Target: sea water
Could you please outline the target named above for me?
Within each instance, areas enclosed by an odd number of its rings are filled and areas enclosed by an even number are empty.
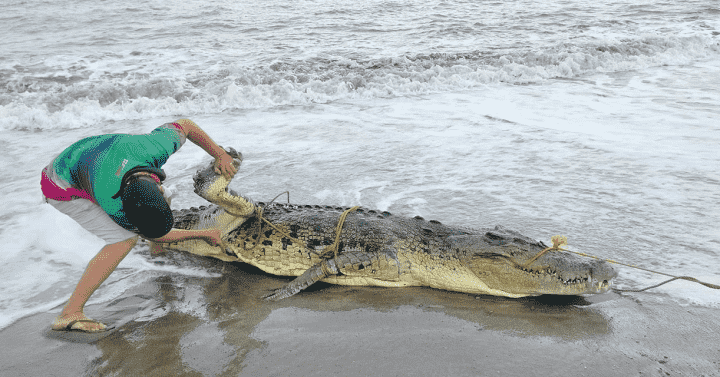
[[[0,152],[2,180],[0,222],[0,328],[27,314],[53,309],[66,300],[86,266],[104,243],[43,202],[39,186],[40,170],[62,149],[83,137],[105,133],[144,133],[169,120],[192,118],[220,144],[241,150],[246,158],[231,187],[259,201],[289,190],[292,203],[357,205],[469,227],[505,226],[546,243],[556,233],[568,236],[570,249],[678,275],[687,275],[720,284],[720,151],[720,10],[717,1],[438,1],[181,1],[6,1],[0,3]],[[165,274],[211,276],[215,273],[192,264],[181,267],[153,263],[145,246],[136,247],[89,302],[107,302],[147,280]],[[188,142],[165,166],[177,209],[205,204],[192,191],[192,174],[211,160],[201,149]],[[690,282],[674,282],[643,294],[643,299],[670,300],[685,305],[720,307],[720,292]],[[664,277],[618,266],[617,288],[638,288],[661,281]]]

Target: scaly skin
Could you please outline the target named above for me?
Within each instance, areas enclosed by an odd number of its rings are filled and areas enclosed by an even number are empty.
[[[473,229],[447,226],[435,221],[426,221],[420,217],[408,218],[362,208],[348,214],[342,229],[336,257],[332,251],[321,254],[324,248],[334,242],[339,217],[347,208],[326,206],[258,203],[264,209],[263,216],[286,234],[280,232],[258,219],[255,204],[237,194],[225,192],[229,181],[214,174],[211,166],[195,175],[196,193],[218,204],[175,212],[175,227],[182,229],[203,229],[221,227],[225,247],[213,247],[198,239],[167,245],[171,249],[181,250],[229,261],[243,261],[271,274],[300,277],[268,296],[269,300],[290,297],[318,280],[335,284],[391,287],[424,286],[454,291],[512,297],[546,294],[573,295],[606,292],[616,272],[605,262],[561,252],[547,252],[528,267],[525,263],[547,246],[501,226],[490,229]]]

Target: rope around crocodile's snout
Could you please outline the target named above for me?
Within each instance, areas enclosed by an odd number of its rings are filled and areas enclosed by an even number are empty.
[[[608,259],[604,259],[591,255],[562,248],[563,245],[567,245],[567,238],[563,236],[553,236],[551,239],[553,243],[553,246],[542,250],[527,262],[523,265],[526,267],[530,265],[548,251],[565,251],[579,255],[611,263],[642,270],[653,273],[671,277],[672,278],[658,284],[640,289],[624,289],[612,288],[613,291],[618,292],[642,292],[668,283],[672,281],[680,279],[698,283],[707,287],[714,289],[720,289],[719,285],[703,282],[695,278],[688,276],[677,276],[644,268]]]

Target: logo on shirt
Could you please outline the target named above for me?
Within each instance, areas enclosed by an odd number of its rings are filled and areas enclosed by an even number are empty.
[[[125,167],[128,162],[128,160],[126,159],[124,159],[121,165],[118,169],[115,174],[116,176],[120,176],[122,172],[122,171]]]

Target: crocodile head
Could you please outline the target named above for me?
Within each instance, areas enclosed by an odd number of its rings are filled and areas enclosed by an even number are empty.
[[[611,281],[617,274],[607,262],[579,256],[564,251],[549,251],[531,263],[527,263],[547,246],[543,244],[501,227],[497,227],[483,235],[450,237],[450,244],[464,261],[466,266],[481,280],[484,285],[496,294],[501,291],[504,296],[514,297],[531,296],[544,294],[569,295],[604,293],[610,289]]]
[[[252,216],[255,212],[256,206],[248,199],[228,188],[231,179],[215,173],[214,168],[214,163],[210,162],[205,168],[198,170],[193,178],[194,182],[194,189],[195,193],[212,203],[221,207],[228,213],[234,216],[245,218]],[[243,158],[241,153],[232,148],[224,148],[227,153],[233,158],[233,164],[239,168]]]

